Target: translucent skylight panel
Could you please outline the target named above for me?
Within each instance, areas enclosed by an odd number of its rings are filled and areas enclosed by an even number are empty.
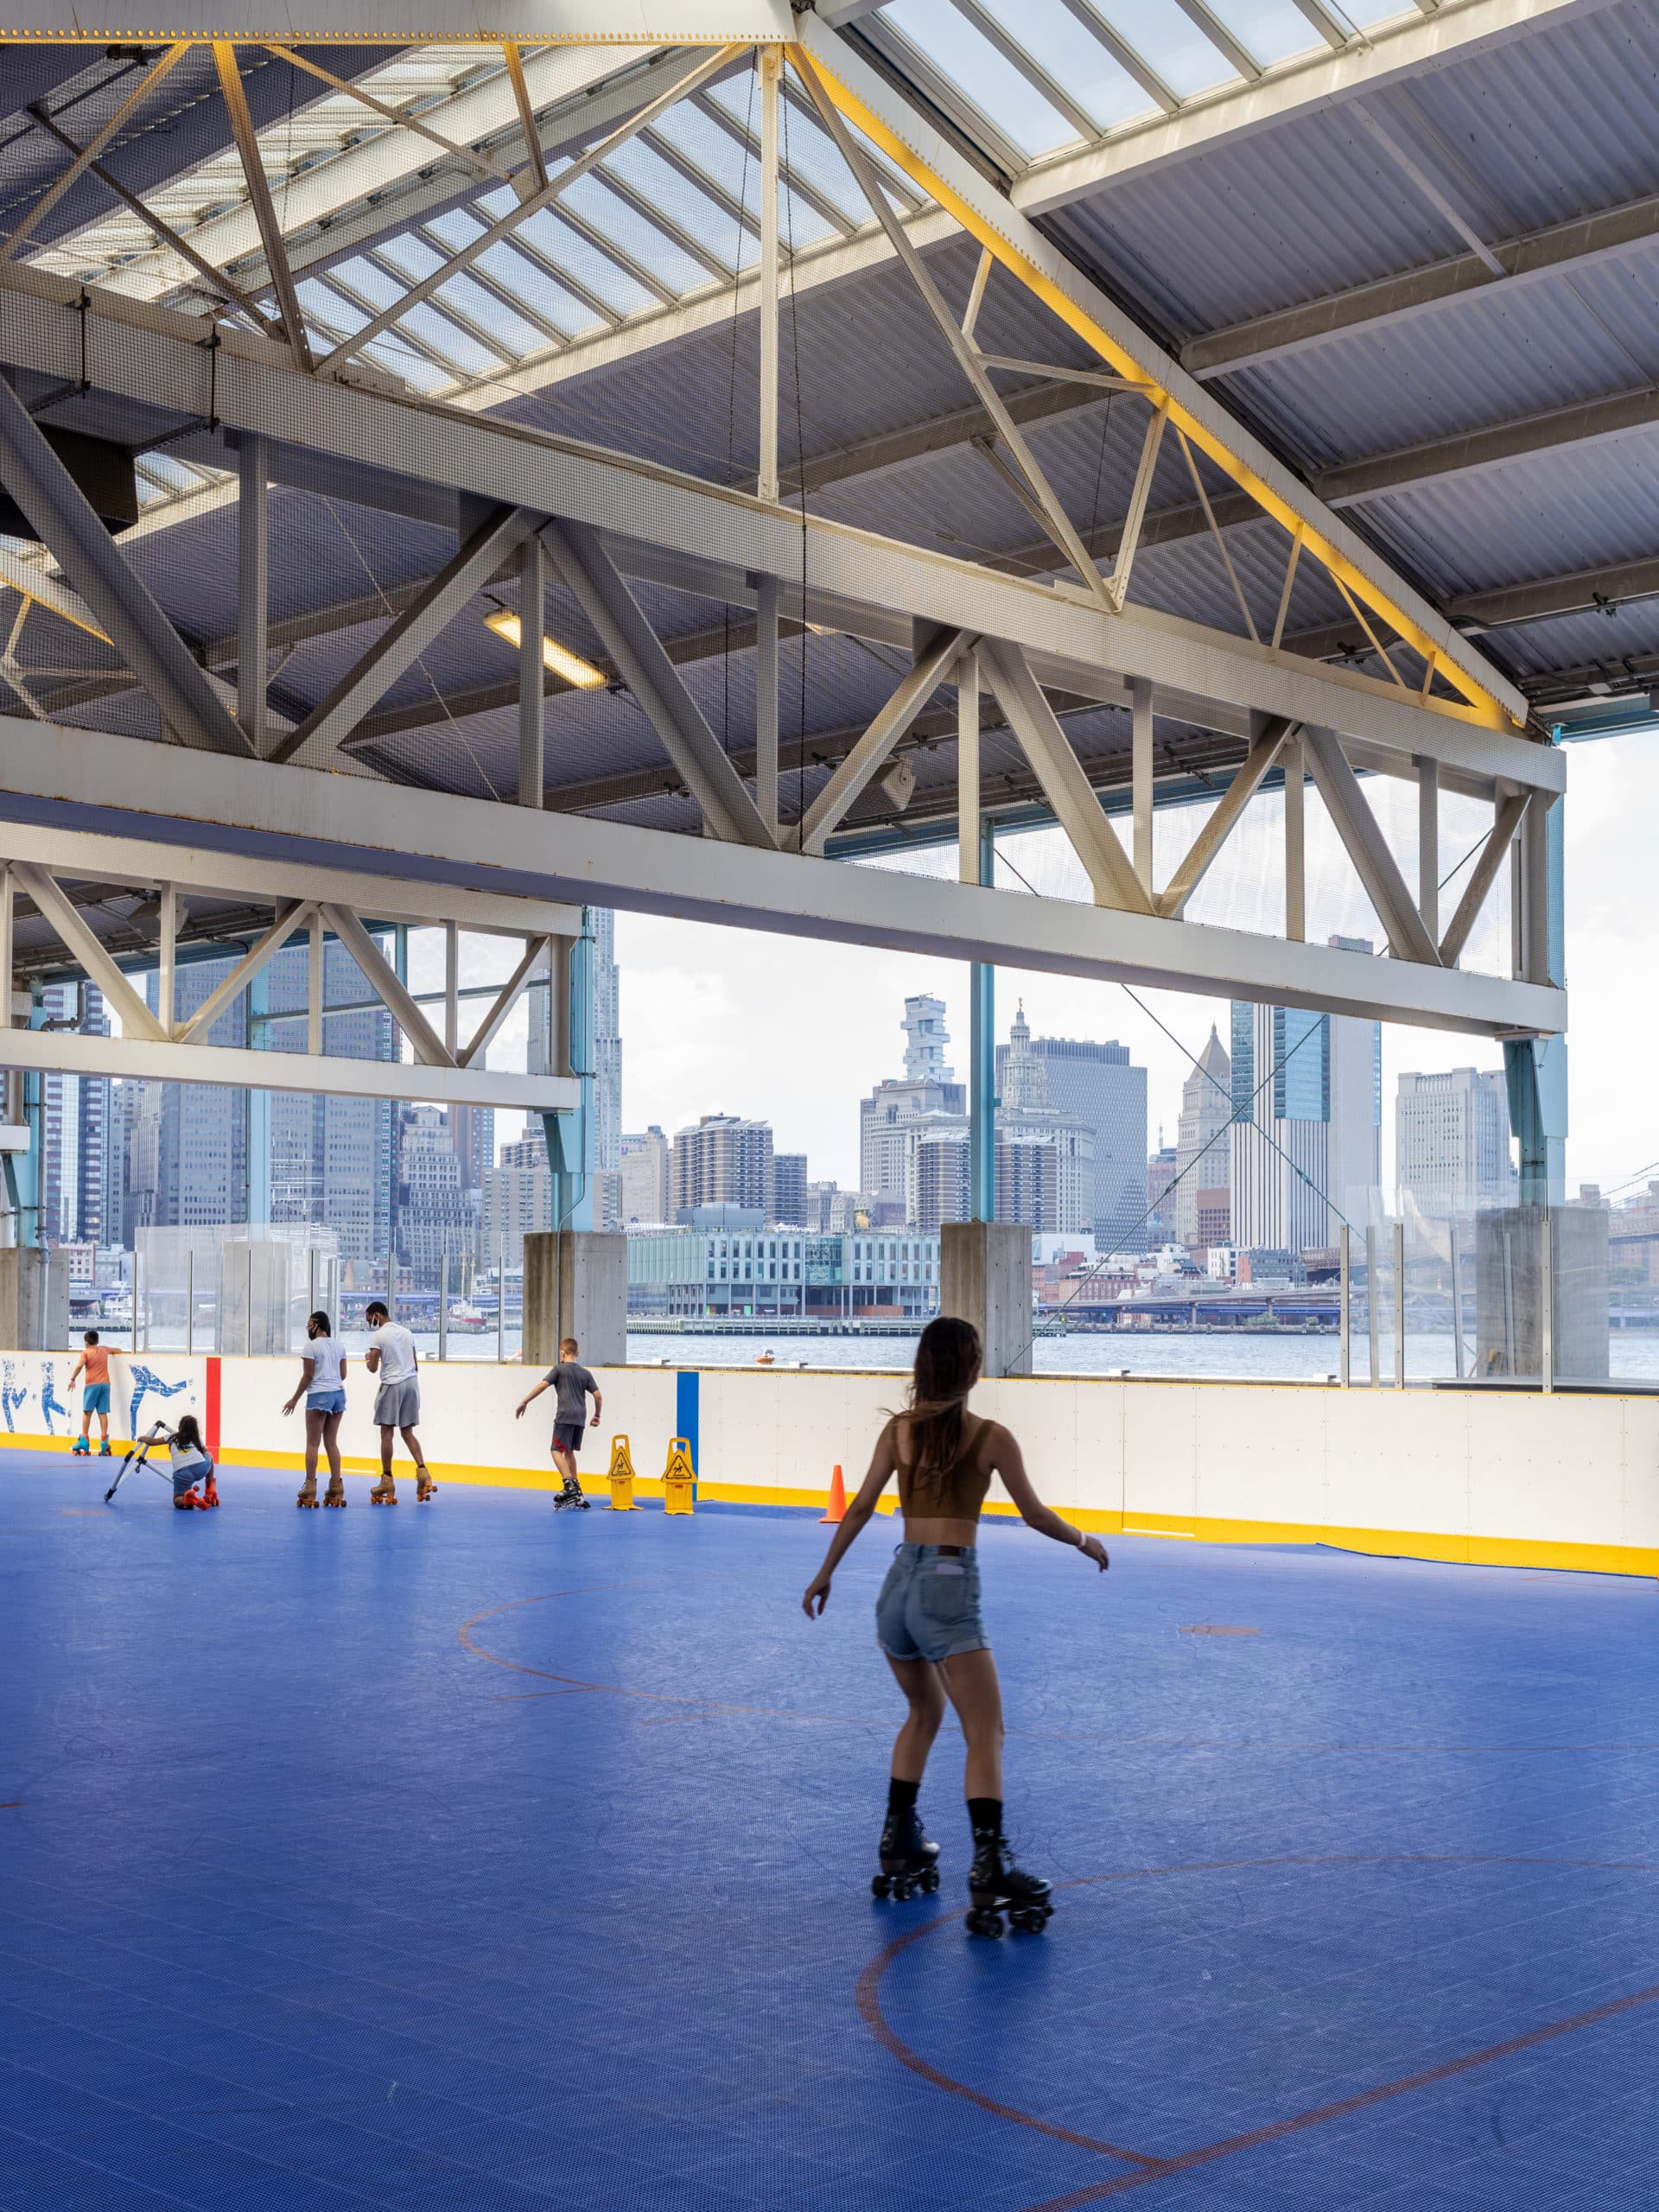
[[[479,258],[478,268],[522,302],[525,308],[566,337],[596,327],[597,319],[590,304],[560,284],[537,262],[517,251],[508,240],[489,248]]]
[[[502,366],[501,359],[429,302],[417,305],[398,318],[398,327],[467,374],[480,377],[498,373]]]
[[[354,255],[338,265],[334,272],[340,282],[353,293],[360,295],[376,311],[388,308],[405,295],[405,289],[388,270]]]
[[[760,163],[757,153],[748,151],[692,104],[683,101],[658,118],[655,131],[721,187],[732,199],[752,211],[758,207]],[[759,108],[750,120],[750,130],[758,136]]]
[[[779,129],[780,148],[790,168],[837,207],[856,226],[870,220],[870,212],[853,178],[826,134],[789,102],[782,102]],[[732,86],[720,86],[712,93],[728,111],[737,112]]]
[[[797,251],[840,233],[826,217],[785,185],[780,188],[779,225],[781,239],[785,250]]]
[[[451,388],[458,380],[455,372],[436,363],[391,332],[365,348],[362,358],[422,391],[434,394]],[[493,372],[499,372],[499,365],[492,364]]]
[[[435,273],[445,264],[446,257],[428,242],[404,232],[378,242],[376,251],[380,258],[409,277],[411,282],[421,280]]]
[[[1103,130],[1147,111],[1155,103],[1147,91],[1124,71],[1109,52],[1058,0],[981,0],[984,13],[1016,40],[1020,45]]]
[[[1324,43],[1306,17],[1287,0],[1209,0],[1213,13],[1259,63],[1269,65]]]
[[[1344,16],[1356,28],[1370,29],[1404,16],[1409,17],[1414,10],[1401,5],[1401,0],[1389,0],[1387,4],[1377,5],[1376,1],[1353,0],[1353,4],[1341,4],[1338,10],[1339,18]]]
[[[542,256],[556,264],[618,314],[625,316],[657,303],[656,296],[580,234],[558,219],[555,208],[545,208],[522,226],[522,234]]]
[[[1188,99],[1237,77],[1232,64],[1173,0],[1090,0],[1094,10],[1151,67],[1179,99]]]
[[[734,218],[637,138],[622,145],[608,159],[607,166],[634,188],[646,204],[659,210],[728,270],[736,260],[746,263],[759,255],[753,232],[741,232]]]
[[[899,30],[931,64],[1020,150],[1033,156],[1075,143],[1078,135],[1075,125],[1063,116],[946,0],[889,0],[880,18]]]
[[[544,352],[550,341],[547,332],[538,329],[515,312],[499,296],[464,272],[447,281],[434,296],[441,304],[448,301],[493,340],[499,340],[510,356],[521,358],[530,353]]]
[[[610,238],[642,265],[652,270],[677,296],[709,282],[709,272],[607,187],[601,178],[590,175],[577,181],[562,197],[577,214]]]

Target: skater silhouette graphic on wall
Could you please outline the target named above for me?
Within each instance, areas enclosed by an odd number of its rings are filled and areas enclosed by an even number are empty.
[[[42,1365],[41,1408],[48,1435],[53,1437],[56,1433],[52,1417],[54,1413],[67,1420],[67,1408],[56,1399],[54,1389],[54,1363],[48,1361]]]
[[[147,1366],[137,1365],[133,1368],[133,1389],[130,1401],[129,1433],[135,1440],[138,1433],[138,1410],[145,1396],[149,1394],[168,1399],[188,1388],[188,1377],[169,1385]]]
[[[9,1358],[0,1362],[0,1402],[8,1431],[15,1433],[14,1411],[23,1404],[28,1394],[26,1386],[16,1381],[16,1363]]]

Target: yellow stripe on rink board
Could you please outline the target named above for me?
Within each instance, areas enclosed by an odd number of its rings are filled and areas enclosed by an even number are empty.
[[[1060,1509],[1073,1524],[1099,1534],[1179,1539],[1232,1545],[1317,1545],[1354,1553],[1460,1565],[1491,1566],[1659,1578],[1659,1548],[1513,1538],[1494,1535],[1133,1512],[1126,1527],[1123,1513],[1067,1506]],[[428,1463],[438,1483],[550,1491],[560,1486],[551,1468],[524,1469],[435,1461]],[[698,1482],[698,1500],[800,1509],[822,1514],[827,1490]],[[302,1471],[303,1453],[230,1450],[219,1453],[219,1466]],[[69,1438],[0,1432],[0,1444],[69,1458]],[[342,1455],[342,1467],[354,1476],[378,1475],[379,1460]],[[601,1501],[607,1493],[604,1474],[592,1469],[583,1478],[588,1494]],[[661,1479],[638,1478],[635,1496],[659,1499]],[[988,1501],[986,1514],[1007,1519],[1015,1510],[1004,1501]],[[400,1458],[393,1468],[397,1478],[413,1482],[412,1463]],[[880,1511],[891,1516],[897,1503],[890,1497],[880,1501]],[[125,1450],[124,1441],[112,1454],[118,1460]]]

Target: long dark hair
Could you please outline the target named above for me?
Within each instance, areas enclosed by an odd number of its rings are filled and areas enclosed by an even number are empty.
[[[961,1455],[964,1404],[981,1372],[982,1348],[979,1333],[970,1323],[957,1318],[938,1317],[926,1325],[918,1341],[907,1403],[910,1453],[914,1473],[923,1478],[944,1473]]]
[[[175,1433],[178,1442],[184,1446],[205,1453],[205,1446],[195,1416],[188,1413],[181,1416]]]

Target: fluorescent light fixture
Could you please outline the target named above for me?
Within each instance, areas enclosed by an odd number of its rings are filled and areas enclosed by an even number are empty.
[[[543,635],[542,655],[544,666],[575,689],[602,688],[609,680],[599,669],[550,636]],[[522,629],[519,615],[501,609],[484,618],[486,627],[517,649],[521,643]]]

